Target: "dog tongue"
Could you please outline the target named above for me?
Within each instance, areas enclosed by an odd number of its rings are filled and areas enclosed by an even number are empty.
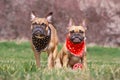
[[[73,42],[72,43],[68,37],[66,40],[66,46],[67,48],[70,52],[72,54],[75,56],[79,56],[82,57],[84,52],[85,46],[85,42],[83,41],[79,43],[75,44]]]

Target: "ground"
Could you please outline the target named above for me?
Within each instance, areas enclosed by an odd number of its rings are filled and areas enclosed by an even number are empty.
[[[47,55],[44,53],[42,53],[41,60],[42,67],[38,69],[39,68],[36,68],[34,56],[32,50],[31,50],[29,42],[21,42],[23,43],[15,42],[0,42],[0,80],[120,80],[120,48],[112,48],[96,46],[92,47],[88,47],[87,50],[88,51],[87,56],[88,69],[85,71],[79,70],[63,69],[58,69],[48,70],[47,67]],[[61,45],[60,44],[59,47],[59,51],[61,47]]]

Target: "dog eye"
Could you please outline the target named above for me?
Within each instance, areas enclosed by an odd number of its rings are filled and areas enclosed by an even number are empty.
[[[40,26],[37,24],[33,24],[34,29],[35,28]]]
[[[85,33],[83,31],[79,30],[79,33]]]
[[[46,27],[47,25],[44,23],[41,24],[41,25]]]
[[[33,23],[31,24],[33,25],[37,25],[37,23],[35,22]]]
[[[70,33],[74,33],[74,30],[73,30],[71,31],[70,32]]]
[[[83,31],[79,30],[79,33],[85,33]]]

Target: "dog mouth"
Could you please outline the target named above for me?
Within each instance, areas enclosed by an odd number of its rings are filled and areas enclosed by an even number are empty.
[[[82,42],[84,39],[84,37],[79,38],[81,37],[73,37],[75,38],[70,38],[71,41],[76,44]]]
[[[37,38],[44,38],[46,36],[36,35],[34,36]]]
[[[51,34],[51,30],[48,26],[48,30],[47,31],[43,29],[39,28],[36,29],[36,28],[32,30],[32,36],[38,38],[45,38],[46,36],[50,36]]]
[[[46,31],[43,29],[39,27],[37,27],[33,29],[32,32],[32,36],[39,38],[44,38],[46,35]]]
[[[32,34],[32,36],[35,36],[37,38],[44,38],[46,35],[40,31],[38,29],[36,32],[35,30]]]
[[[74,38],[73,41],[74,43],[78,43],[81,42],[81,39],[77,38]]]

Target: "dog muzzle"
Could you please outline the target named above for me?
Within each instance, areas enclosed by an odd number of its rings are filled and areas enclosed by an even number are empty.
[[[32,35],[41,36],[45,36],[45,33],[43,28],[39,27],[35,27],[32,31]]]
[[[40,51],[45,49],[49,43],[51,38],[51,30],[48,26],[48,30],[47,35],[41,38],[36,37],[36,34],[33,33],[32,36],[32,41],[35,48],[39,53]]]

